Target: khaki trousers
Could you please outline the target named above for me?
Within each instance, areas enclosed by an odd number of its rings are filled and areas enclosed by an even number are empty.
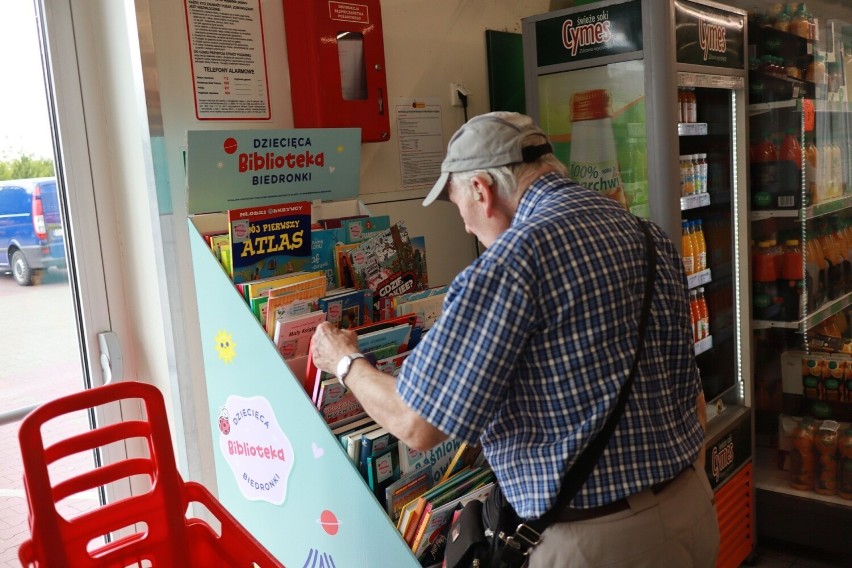
[[[661,492],[655,495],[652,491],[646,490],[627,498],[631,509],[590,520],[558,523],[548,528],[543,534],[541,543],[534,549],[530,557],[529,568],[714,568],[719,549],[719,531],[716,512],[713,501],[714,495],[704,472],[690,467],[683,472]]]

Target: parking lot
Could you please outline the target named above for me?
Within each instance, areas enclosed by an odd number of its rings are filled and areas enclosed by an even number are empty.
[[[83,383],[73,304],[66,269],[51,269],[46,273],[41,286],[19,287],[9,274],[0,274],[0,391],[0,413],[31,405],[82,389]],[[17,434],[19,423],[0,426],[0,568],[19,566],[16,549],[29,534],[27,526],[27,506],[22,485],[22,468]],[[79,512],[97,506],[97,497],[93,494],[68,500],[63,506]],[[87,427],[85,415],[73,417],[72,423],[53,424],[53,431],[79,431]],[[63,469],[70,470],[84,462],[75,459],[63,464]]]

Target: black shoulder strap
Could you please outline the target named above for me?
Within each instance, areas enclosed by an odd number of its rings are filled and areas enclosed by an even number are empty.
[[[645,340],[647,325],[649,317],[657,263],[656,247],[647,222],[638,219],[645,237],[646,258],[648,265],[641,316],[638,333],[638,343],[632,366],[627,380],[620,390],[616,405],[599,433],[585,449],[572,467],[565,475],[560,492],[554,505],[538,519],[523,522],[518,526],[514,535],[500,535],[506,543],[501,552],[502,557],[497,565],[520,566],[524,563],[521,557],[526,557],[539,540],[541,535],[547,527],[555,521],[559,514],[570,502],[584,484],[595,467],[608,443],[624,411],[638,367]],[[513,564],[511,557],[515,557]]]

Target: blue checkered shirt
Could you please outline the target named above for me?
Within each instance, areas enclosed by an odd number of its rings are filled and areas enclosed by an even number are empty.
[[[585,189],[556,173],[540,177],[523,195],[511,227],[452,282],[439,320],[407,359],[399,375],[397,390],[404,401],[426,420],[450,436],[473,442],[479,440],[504,492],[520,516],[536,519],[554,504],[564,474],[601,428],[615,404],[620,387],[627,380],[637,346],[646,264],[644,237],[635,217],[612,200]],[[657,226],[652,226],[658,257],[658,269],[644,353],[625,411],[604,455],[571,506],[585,508],[606,504],[671,478],[697,458],[704,435],[694,408],[701,386],[694,358],[686,282],[680,257],[672,243]]]

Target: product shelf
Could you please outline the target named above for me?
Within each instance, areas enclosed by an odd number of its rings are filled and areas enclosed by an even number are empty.
[[[812,313],[802,319],[795,321],[753,320],[753,329],[760,330],[758,329],[780,328],[797,330],[802,333],[815,326],[823,322],[835,314],[839,313],[852,304],[852,293],[848,293],[836,299],[823,305]]]
[[[710,205],[711,201],[710,195],[703,191],[702,193],[694,194],[681,197],[681,211],[683,211],[703,207]]]
[[[757,448],[755,455],[755,489],[770,491],[796,497],[809,499],[840,506],[852,508],[852,501],[844,499],[836,495],[824,495],[811,491],[803,491],[792,488],[789,484],[789,472],[777,468],[777,450],[769,448]]]

